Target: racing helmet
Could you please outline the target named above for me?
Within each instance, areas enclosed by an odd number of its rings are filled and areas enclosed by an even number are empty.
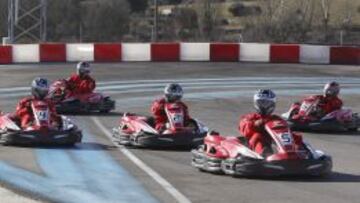
[[[337,96],[339,94],[340,90],[340,86],[337,82],[333,81],[331,82],[330,82],[326,84],[325,83],[324,90],[324,96]]]
[[[31,93],[34,97],[34,98],[42,100],[43,99],[47,96],[49,89],[49,85],[48,80],[44,78],[38,77],[33,80],[31,84]]]
[[[171,83],[166,86],[164,90],[165,97],[168,102],[173,102],[181,100],[181,99],[183,95],[183,91],[182,87],[178,84],[174,83]]]
[[[91,73],[90,66],[91,65],[87,62],[79,62],[77,65],[77,74],[81,76],[81,77],[87,75]]]
[[[268,115],[272,114],[275,109],[276,103],[276,96],[274,92],[272,90],[268,89],[259,89],[254,95],[254,106],[258,113],[262,115]]]

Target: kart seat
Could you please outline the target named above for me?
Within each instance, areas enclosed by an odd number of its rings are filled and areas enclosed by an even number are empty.
[[[148,123],[151,127],[155,128],[155,121],[154,117],[149,116],[145,118],[148,118],[146,119],[146,123]]]
[[[238,136],[237,138],[241,144],[242,144],[248,147],[249,145],[247,138],[243,136]]]

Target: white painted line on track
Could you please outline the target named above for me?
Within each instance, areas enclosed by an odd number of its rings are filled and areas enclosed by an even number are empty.
[[[40,203],[40,201],[33,200],[19,195],[7,189],[3,188],[0,187],[0,202],[9,203]]]
[[[130,151],[123,146],[119,145],[113,141],[112,137],[112,133],[102,124],[98,118],[92,117],[92,119],[99,129],[117,146],[118,146],[118,150],[121,152],[130,160],[141,169],[146,173],[159,184],[166,191],[174,198],[180,203],[191,203],[191,202],[186,196],[181,193],[172,185],[164,178],[159,174],[147,165]]]

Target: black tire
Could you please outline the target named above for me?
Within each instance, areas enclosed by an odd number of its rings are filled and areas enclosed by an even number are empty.
[[[12,141],[10,138],[10,135],[6,134],[2,134],[4,135],[0,135],[0,144],[4,146],[7,146],[11,145]]]
[[[105,109],[107,110],[101,110],[98,112],[103,113],[108,113],[112,110],[108,109]]]
[[[358,128],[356,127],[354,128],[348,128],[348,131],[351,132],[357,132],[358,130]]]

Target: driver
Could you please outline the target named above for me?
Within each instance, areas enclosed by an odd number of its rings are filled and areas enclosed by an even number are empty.
[[[183,90],[181,86],[179,84],[171,83],[166,86],[164,90],[164,97],[156,100],[153,103],[151,107],[151,111],[155,119],[155,129],[161,131],[166,129],[166,124],[168,120],[166,113],[164,108],[167,103],[175,103],[175,102],[182,106],[184,111],[184,122],[187,123],[190,119],[190,117],[188,111],[188,107],[181,100],[181,99],[183,95]]]
[[[76,74],[70,75],[72,76],[68,79],[67,80],[67,87],[70,92],[70,95],[83,94],[92,93],[96,86],[95,80],[90,76],[91,71],[90,68],[90,64],[87,62],[79,62],[77,65],[76,70],[77,70]]]
[[[337,82],[333,81],[328,83],[324,85],[323,95],[313,95],[308,98],[314,98],[318,100],[317,111],[315,117],[315,119],[319,119],[328,114],[336,110],[337,110],[341,109],[343,104],[342,100],[338,97],[340,90],[340,86]],[[300,119],[301,115],[295,115],[291,118],[296,119]]]
[[[276,103],[276,95],[272,90],[268,89],[262,89],[254,94],[254,106],[256,110],[256,113],[250,113],[245,115],[241,117],[239,125],[239,131],[248,141],[250,149],[254,150],[258,153],[264,156],[268,156],[272,153],[269,136],[266,136],[265,123],[270,120],[284,120],[279,116],[272,114],[275,109]],[[298,134],[293,133],[294,138],[294,142],[301,145],[302,141],[302,136]]]
[[[17,105],[15,115],[20,121],[21,125],[21,128],[25,128],[32,124],[33,119],[34,119],[32,110],[31,105],[32,101],[39,100],[46,101],[49,106],[49,112],[51,116],[51,120],[54,121],[54,126],[59,126],[61,123],[61,118],[56,112],[56,110],[54,104],[50,101],[46,99],[49,89],[49,84],[47,79],[38,77],[33,80],[31,84],[31,92],[32,96],[27,97],[21,100]]]

